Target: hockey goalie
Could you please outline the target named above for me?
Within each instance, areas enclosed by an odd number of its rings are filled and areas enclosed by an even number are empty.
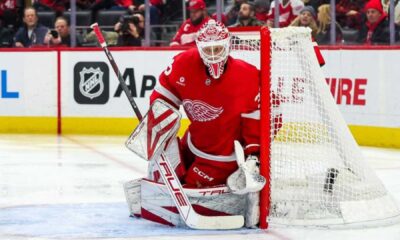
[[[223,216],[238,215],[245,216],[245,225],[250,228],[258,225],[258,192],[264,187],[266,180],[259,174],[258,165],[260,121],[259,96],[260,72],[256,67],[230,56],[230,34],[225,25],[210,19],[198,32],[196,40],[197,48],[190,49],[175,56],[172,63],[159,77],[159,83],[151,95],[150,100],[151,107],[139,125],[127,141],[127,147],[143,158],[149,161],[147,177],[127,182],[124,186],[131,215],[137,216],[166,225],[179,226],[185,225],[184,213],[178,211],[180,199],[171,193],[179,184],[183,185],[183,194],[187,196],[196,213],[207,216]],[[176,136],[180,120],[179,107],[182,107],[190,121],[190,125],[181,139]],[[170,164],[180,183],[173,184],[164,175],[171,173],[160,168],[160,162]],[[279,109],[279,103],[275,103],[274,108]],[[282,117],[275,110],[276,118]]]

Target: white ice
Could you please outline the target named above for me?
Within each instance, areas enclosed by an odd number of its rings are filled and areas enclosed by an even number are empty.
[[[124,147],[125,137],[79,136],[67,136],[59,137],[51,135],[0,135],[0,240],[39,239],[203,239],[255,239],[284,240],[295,239],[342,240],[353,239],[373,240],[377,239],[386,240],[392,239],[400,240],[400,224],[376,228],[345,230],[325,230],[273,227],[267,230],[242,229],[233,231],[202,231],[167,227],[140,219],[129,218],[122,188],[124,182],[145,175],[146,162],[138,159]],[[376,171],[388,190],[396,199],[400,201],[400,150],[369,148],[361,148],[368,161]]]

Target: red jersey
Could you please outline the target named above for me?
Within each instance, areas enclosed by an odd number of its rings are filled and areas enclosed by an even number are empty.
[[[172,42],[178,43],[180,45],[194,46],[195,44],[195,40],[197,31],[210,19],[209,17],[205,17],[201,23],[197,25],[193,25],[189,17],[180,27],[178,31],[172,40]]]
[[[256,19],[260,20],[258,21],[266,22],[268,19],[268,14],[265,12],[259,12],[261,13],[256,12],[255,15]]]
[[[159,6],[164,5],[164,4],[163,0],[150,0],[151,5],[154,6]]]
[[[175,56],[173,63],[160,75],[159,84],[151,96],[151,102],[158,98],[162,98],[176,106],[182,106],[191,122],[187,134],[190,150],[197,156],[217,161],[225,157],[235,162],[233,140],[240,140],[245,147],[247,154],[258,151],[259,145],[259,82],[260,74],[257,68],[241,60],[235,59],[229,56],[223,73],[219,79],[214,79],[210,77],[197,49],[193,48]]]
[[[40,3],[47,6],[55,11],[60,12],[62,12],[66,10],[66,5],[67,1],[65,0],[41,0]]]
[[[304,8],[304,4],[302,1],[298,0],[288,0],[288,1],[285,6],[284,4],[283,6],[282,1],[280,1],[279,8],[279,26],[282,27],[286,27],[299,15],[301,10]],[[268,20],[274,21],[275,4],[275,1],[272,1],[270,9],[268,15]]]
[[[129,6],[134,5],[134,4],[133,0],[116,0],[115,3],[115,5],[128,8]]]

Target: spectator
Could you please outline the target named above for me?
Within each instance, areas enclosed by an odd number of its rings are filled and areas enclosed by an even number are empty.
[[[295,19],[290,25],[290,26],[303,27],[309,27],[312,31],[312,35],[313,39],[315,39],[317,34],[318,28],[317,24],[315,20],[316,15],[315,11],[312,6],[305,6],[300,12],[299,16],[295,18]]]
[[[94,4],[95,0],[76,0],[76,5],[78,9],[83,10],[88,10],[92,8],[90,7]]]
[[[164,8],[164,4],[163,0],[150,0],[149,11],[150,9],[150,24],[152,25],[156,25],[161,23],[161,15]],[[144,13],[145,11],[145,7],[144,0],[135,0],[136,6],[137,11]],[[160,32],[160,29],[153,29],[153,31],[156,30],[156,32]]]
[[[367,21],[362,26],[360,30],[358,35],[357,42],[367,44],[388,44],[390,41],[389,23],[386,12],[385,14],[382,4],[380,0],[371,0],[366,4],[364,9],[366,12]]]
[[[0,0],[0,21],[2,21],[3,31],[10,32],[13,36],[14,34],[17,26],[20,20],[17,16],[18,16],[17,0]]]
[[[320,5],[325,4],[329,4],[330,2],[330,0],[302,0],[305,6],[309,6],[313,7],[314,10],[317,10]],[[336,0],[336,4],[339,1],[341,0]],[[349,0],[352,1],[354,0]]]
[[[114,4],[114,0],[89,0],[87,1],[77,0],[81,2],[76,4],[79,6],[82,6],[87,8],[87,10],[91,10],[92,14],[92,21],[94,22],[96,19],[97,13],[98,11],[103,9],[107,9],[111,8]]]
[[[4,26],[4,24],[2,20],[0,18],[0,47],[11,47],[13,42],[13,35],[11,30]]]
[[[197,32],[201,27],[205,23],[210,19],[208,16],[204,0],[190,0],[188,9],[190,12],[190,18],[185,21],[181,26],[169,46],[177,46],[182,45],[191,46],[195,46],[195,40]]]
[[[240,10],[240,7],[242,3],[247,2],[247,0],[232,0],[232,5],[229,7],[227,8],[229,9],[227,13],[225,14],[226,18],[226,25],[229,26],[235,24],[238,18],[238,14]]]
[[[162,10],[160,16],[161,14],[160,22],[166,22],[170,20],[176,16],[182,15],[182,7],[183,1],[181,0],[154,0],[157,1],[162,1],[162,4],[155,4],[156,7]],[[144,0],[137,0],[139,1],[143,1],[144,3]],[[135,4],[137,1],[135,0]]]
[[[52,30],[48,32],[45,38],[44,43],[48,45],[57,46],[71,46],[71,42],[70,29],[67,20],[63,17],[58,17],[55,22],[55,30]],[[80,36],[77,36],[76,41],[76,46],[81,46],[83,41]]]
[[[152,6],[161,7],[165,5],[165,2],[169,2],[170,1],[160,0],[149,0],[150,5]],[[140,10],[139,8],[143,9],[144,11],[145,5],[145,0],[135,0],[134,3],[135,3],[135,7],[139,10]]]
[[[15,47],[29,47],[37,45],[43,45],[45,37],[48,31],[48,28],[38,24],[38,17],[35,9],[31,7],[27,7],[24,11],[23,21],[24,23],[23,27],[19,28],[15,36]]]
[[[161,24],[162,13],[164,12],[165,8],[165,0],[151,0],[149,1],[150,25],[157,25]],[[155,27],[153,26],[151,30],[151,31],[150,35],[154,36],[157,41],[161,40],[162,36],[162,31],[163,31],[162,27]],[[138,1],[134,1],[140,4],[137,8],[139,12],[145,13],[145,7],[144,0],[140,0]],[[159,43],[155,44],[159,46]]]
[[[0,19],[4,19],[5,12],[9,12],[14,13],[15,18],[16,17],[17,7],[17,0],[0,0]],[[4,22],[3,23],[4,25]]]
[[[33,3],[33,7],[38,11],[54,11],[58,14],[56,15],[60,15],[67,9],[67,5],[69,4],[69,1],[65,0],[38,0]]]
[[[90,2],[92,2],[89,8],[91,10],[94,12],[98,12],[96,11],[103,9],[107,9],[111,8],[114,4],[114,1],[116,0],[93,0]]]
[[[120,22],[119,22],[114,26],[114,30],[118,33],[118,38],[117,45],[120,46],[141,46],[143,37],[144,35],[144,16],[138,13],[137,13],[130,16],[123,16]]]
[[[268,0],[255,0],[254,4],[255,6],[255,18],[264,23],[266,23],[269,9],[270,5],[270,1]]]
[[[400,26],[400,2],[399,0],[395,0],[394,2],[395,8],[395,24],[399,26]],[[389,14],[389,10],[390,0],[382,0],[382,3],[384,11],[388,14]]]
[[[241,4],[238,16],[237,22],[229,27],[238,27],[255,26],[259,26],[263,25],[262,22],[258,21],[255,17],[255,12],[254,5],[250,3],[246,2],[245,2]]]
[[[135,8],[133,0],[115,0],[114,3],[114,5],[110,8],[113,10],[127,10],[134,11],[136,7]]]
[[[135,9],[134,0],[76,0],[76,4],[79,10],[92,10],[96,12],[97,11],[101,9],[125,10],[127,10],[128,9],[134,11]]]
[[[345,27],[355,29],[360,29],[362,20],[362,14],[361,10],[364,6],[367,1],[368,0],[339,0],[336,5],[336,20],[341,27]]]
[[[221,16],[221,21],[218,22],[220,22],[224,24],[225,26],[229,26],[225,23],[227,23],[227,19],[225,14],[222,13]],[[213,19],[217,21],[218,21],[218,18],[217,14],[216,12],[212,14],[211,17]]]
[[[297,17],[304,6],[304,3],[300,0],[282,0],[281,2],[280,0],[279,11],[279,27],[285,27],[287,26]],[[274,25],[275,5],[275,1],[272,1],[270,9],[268,15],[267,25],[272,28]]]
[[[315,39],[316,41],[319,45],[324,44],[330,44],[330,30],[332,21],[331,20],[330,9],[331,9],[329,4],[322,4],[318,9],[318,14],[317,18],[318,22],[318,29],[317,34]],[[336,43],[339,44],[343,41],[343,36],[341,28],[339,24],[335,21],[336,29]]]
[[[103,9],[120,10],[126,10],[133,11],[137,9],[137,8],[134,3],[136,1],[132,0],[76,0],[76,5],[78,9],[83,10],[91,10],[92,14],[92,22],[96,21],[98,11]]]
[[[399,1],[395,8],[395,23],[399,28],[400,26],[400,4]]]

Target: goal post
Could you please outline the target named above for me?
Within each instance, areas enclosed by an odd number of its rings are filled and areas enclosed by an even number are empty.
[[[261,75],[260,98],[260,119],[271,119],[271,104],[270,97],[271,81],[270,83],[271,75],[271,50],[271,35],[268,28],[262,28],[260,32],[260,67]],[[267,216],[269,215],[270,197],[270,171],[271,173],[270,164],[270,148],[262,147],[260,150],[260,174],[267,179],[267,184],[260,193],[260,219],[259,226],[262,230],[268,228]],[[271,141],[270,135],[271,129],[271,124],[263,124],[265,121],[261,121],[260,129],[261,133],[260,146],[271,146]]]
[[[299,27],[290,27],[278,29],[263,28],[247,32],[243,29],[238,32],[232,29],[232,55],[259,67],[261,74],[261,135],[260,172],[268,181],[260,195],[260,228],[267,228],[269,224],[296,226],[309,226],[329,228],[333,227],[372,226],[398,221],[400,210],[396,202],[390,195],[374,172],[365,161],[360,150],[338,108],[329,90],[321,69],[315,56],[310,29]]]

